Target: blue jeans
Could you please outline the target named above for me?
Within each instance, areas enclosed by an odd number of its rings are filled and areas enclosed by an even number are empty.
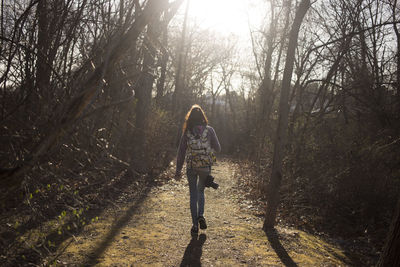
[[[198,226],[198,217],[203,216],[204,212],[205,197],[204,196],[205,183],[207,175],[211,172],[209,169],[200,170],[194,169],[187,169],[187,177],[189,185],[190,197],[190,207],[193,225]]]

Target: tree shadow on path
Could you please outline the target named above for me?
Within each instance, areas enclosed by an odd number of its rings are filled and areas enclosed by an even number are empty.
[[[201,266],[202,247],[206,240],[206,234],[200,234],[198,237],[197,234],[192,236],[192,238],[185,251],[184,254],[182,261],[180,265],[181,267],[188,266]]]
[[[265,231],[267,237],[269,241],[271,246],[275,251],[278,256],[282,262],[286,267],[296,267],[298,266],[289,255],[285,249],[280,242],[279,239],[278,233],[277,233],[276,229],[270,229]]]
[[[75,225],[76,228],[62,235],[59,234],[59,228],[52,228],[43,238],[39,238],[37,242],[30,247],[25,248],[16,254],[15,258],[9,259],[9,266],[21,266],[21,257],[25,266],[28,262],[32,265],[39,265],[46,257],[50,258],[49,262],[53,262],[55,260],[61,255],[68,245],[63,248],[59,254],[56,250],[61,249],[62,243],[74,235],[76,236],[81,234],[85,227],[80,223],[76,225],[77,221],[76,217],[73,216],[65,221],[60,228],[65,229],[69,226]],[[101,215],[109,206],[104,204],[106,200],[111,203],[114,203],[118,199],[123,188],[127,188],[136,182],[140,184],[136,186],[137,190],[138,191],[132,192],[134,199],[134,203],[127,213],[126,220],[131,216],[135,210],[139,207],[147,194],[154,185],[153,183],[149,182],[147,176],[140,179],[140,177],[134,176],[124,171],[120,175],[116,176],[108,183],[99,189],[98,195],[101,196],[99,202],[95,203],[94,207],[84,212],[81,216],[81,218],[90,223],[93,219]],[[0,257],[0,266],[4,265],[2,260]],[[106,240],[102,243],[105,246],[108,241]],[[44,223],[50,220],[43,220]],[[109,238],[114,234],[110,233]],[[87,206],[91,203],[87,202]],[[97,254],[96,250],[93,254]],[[101,252],[101,249],[97,250]]]
[[[107,234],[103,239],[88,255],[85,262],[81,266],[92,266],[99,263],[99,257],[101,257],[107,248],[111,245],[114,240],[115,236],[117,236],[120,232],[131,220],[134,215],[142,204],[144,200],[150,191],[152,187],[148,186],[139,194],[135,202],[129,208],[122,217],[116,220]]]

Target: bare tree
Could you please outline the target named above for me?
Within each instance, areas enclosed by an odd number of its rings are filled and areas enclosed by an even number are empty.
[[[82,82],[79,90],[79,94],[74,97],[67,106],[66,110],[60,119],[54,122],[55,126],[38,144],[32,151],[27,160],[20,165],[2,173],[1,178],[2,184],[6,186],[15,185],[19,185],[23,180],[23,174],[30,170],[35,162],[45,153],[54,146],[57,140],[65,131],[69,127],[76,121],[93,98],[103,82],[104,77],[121,58],[124,52],[131,48],[136,42],[142,31],[150,21],[153,16],[168,7],[167,2],[159,3],[155,3],[158,1],[149,1],[134,21],[125,32],[123,31],[116,35],[103,49],[105,55],[96,67],[89,75],[85,75],[86,80]],[[85,70],[85,63],[81,69]]]
[[[282,164],[286,142],[288,121],[289,108],[288,104],[290,88],[295,52],[297,44],[298,35],[302,21],[311,4],[309,0],[302,0],[297,9],[290,33],[288,47],[286,55],[285,70],[284,70],[281,94],[280,98],[279,113],[278,126],[276,134],[276,138],[274,148],[274,154],[272,170],[270,181],[268,186],[267,207],[263,228],[266,230],[274,227],[275,223],[276,214],[279,202],[279,192],[282,175]]]

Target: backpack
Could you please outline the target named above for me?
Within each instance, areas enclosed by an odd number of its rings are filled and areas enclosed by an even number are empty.
[[[207,126],[201,135],[202,136],[195,136],[189,131],[187,131],[187,135],[188,139],[187,144],[188,144],[187,162],[187,168],[199,168],[210,167],[216,162],[216,158],[214,154],[209,141],[207,137],[208,131]]]

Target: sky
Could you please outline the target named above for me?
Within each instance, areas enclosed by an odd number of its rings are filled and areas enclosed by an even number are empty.
[[[252,51],[252,45],[249,27],[254,31],[258,31],[265,21],[268,10],[268,1],[264,0],[186,0],[183,4],[180,10],[181,14],[185,12],[187,1],[189,1],[189,13],[190,21],[195,21],[195,25],[200,28],[212,31],[223,37],[234,36],[237,41],[236,48],[240,51],[237,60],[244,61],[241,65],[243,68],[244,64],[254,65],[254,57]],[[233,76],[231,80],[233,90],[237,91],[243,79],[238,74]]]
[[[265,22],[269,4],[267,0],[185,0],[177,14],[180,19],[182,19],[188,2],[189,2],[189,23],[200,29],[208,30],[213,33],[222,37],[228,37],[229,40],[235,40],[235,49],[238,53],[236,54],[235,61],[241,62],[240,69],[252,69],[255,65],[252,45],[249,27],[254,31],[258,31]],[[241,86],[247,79],[243,80],[238,71],[231,78],[232,91],[240,91],[242,87],[247,93],[251,86]]]
[[[250,40],[249,29],[249,24],[253,27],[259,27],[266,13],[262,7],[266,7],[265,0],[190,0],[189,15],[192,19],[195,19],[199,26],[219,33],[222,35],[228,35],[232,34],[238,36],[242,42],[247,42]]]

